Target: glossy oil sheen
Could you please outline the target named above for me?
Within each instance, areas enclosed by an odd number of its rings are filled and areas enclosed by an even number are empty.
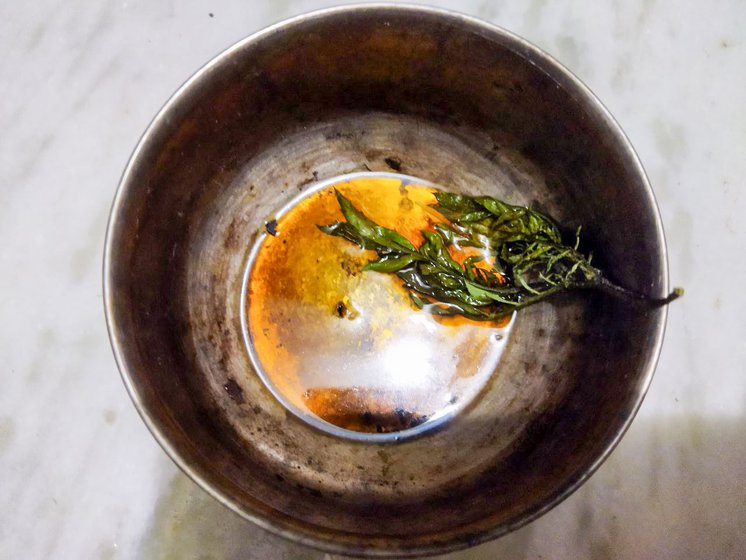
[[[275,396],[299,417],[333,434],[368,441],[394,441],[432,429],[465,407],[497,372],[498,360],[507,342],[507,320],[499,324],[438,317],[414,307],[408,293],[396,275],[362,270],[376,253],[363,250],[346,240],[324,234],[317,226],[344,220],[334,193],[337,189],[368,217],[384,227],[398,231],[418,247],[423,241],[421,231],[446,220],[429,206],[435,203],[434,189],[413,178],[398,175],[365,173],[335,179],[312,188],[277,216],[272,231],[261,236],[248,263],[245,302],[248,347],[256,367]],[[464,255],[453,254],[461,262]]]

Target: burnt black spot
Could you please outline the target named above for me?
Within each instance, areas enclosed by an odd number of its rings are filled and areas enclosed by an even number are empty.
[[[351,260],[343,259],[339,262],[342,269],[343,269],[347,276],[355,277],[360,270],[360,265]]]
[[[333,133],[325,134],[325,140],[341,139],[345,139],[349,140],[354,138],[354,133],[347,131],[338,131]]]
[[[402,167],[402,162],[397,159],[392,157],[388,157],[384,159],[384,161],[388,167],[397,172],[401,171]]]
[[[312,183],[318,181],[318,172],[314,171],[311,176],[312,177],[307,178],[299,183],[297,186],[300,191],[301,189],[307,185]]]
[[[273,236],[277,236],[278,235],[277,226],[277,220],[273,219],[265,224],[266,232]]]
[[[347,308],[343,302],[341,301],[340,301],[336,304],[335,308],[335,312],[338,317],[341,318],[345,317],[347,313]]]
[[[229,378],[224,385],[224,389],[232,400],[238,404],[243,404],[245,401],[242,388],[238,384],[233,378]]]
[[[238,246],[240,240],[239,239],[237,229],[237,225],[235,221],[232,221],[228,229],[226,237],[224,241],[224,247],[227,249],[234,248]]]

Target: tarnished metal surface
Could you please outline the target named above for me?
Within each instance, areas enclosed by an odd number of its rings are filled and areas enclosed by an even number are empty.
[[[580,223],[600,263],[612,278],[631,288],[659,296],[667,292],[665,248],[657,210],[641,166],[621,131],[594,97],[565,70],[540,51],[508,33],[464,16],[415,7],[371,6],[329,10],[298,18],[244,40],[207,65],[174,96],[149,128],[129,164],[116,197],[107,238],[104,277],[107,317],[114,350],[128,390],[156,439],[188,474],[230,508],[274,532],[329,550],[378,556],[427,554],[464,547],[504,534],[552,507],[588,477],[620,438],[640,403],[652,375],[663,332],[666,311],[631,308],[597,293],[572,294],[521,312],[497,373],[478,400],[446,426],[411,441],[374,444],[342,440],[314,429],[283,409],[253,372],[241,336],[239,296],[244,265],[257,231],[277,210],[315,181],[354,171],[390,169],[386,159],[401,161],[401,171],[468,194],[486,193],[516,204],[536,202],[573,229]]]

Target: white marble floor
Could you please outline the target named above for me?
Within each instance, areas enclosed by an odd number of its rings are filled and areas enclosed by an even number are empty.
[[[338,2],[311,0],[177,2],[171,0],[106,2],[43,0],[0,6],[0,423],[0,558],[321,559],[330,555],[291,545],[239,520],[181,475],[151,437],[132,406],[117,373],[106,336],[101,299],[101,258],[105,223],[119,175],[141,132],[166,98],[202,63],[243,36],[281,18]],[[543,518],[499,541],[446,557],[450,559],[618,558],[623,559],[744,558],[746,516],[746,298],[744,294],[746,229],[740,218],[746,214],[746,3],[740,0],[707,2],[662,0],[588,1],[434,0],[429,3],[474,14],[515,31],[557,56],[598,94],[626,130],[646,166],[660,204],[668,238],[672,281],[687,288],[686,298],[671,307],[665,345],[653,386],[634,425],[610,459],[579,491]]]

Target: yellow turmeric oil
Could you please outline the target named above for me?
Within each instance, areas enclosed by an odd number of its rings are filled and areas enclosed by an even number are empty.
[[[434,188],[405,177],[368,174],[340,179],[298,200],[272,224],[271,234],[264,235],[250,263],[245,311],[252,356],[265,381],[284,404],[303,417],[312,418],[322,427],[330,425],[356,432],[387,433],[404,431],[448,415],[466,405],[483,388],[493,373],[506,342],[508,325],[479,323],[460,317],[442,318],[416,308],[396,275],[361,270],[376,254],[358,248],[344,239],[323,234],[317,227],[343,219],[333,189],[337,189],[374,221],[387,228],[395,229],[417,246],[423,241],[420,232],[445,219],[429,206],[434,202]],[[461,262],[469,254],[456,252],[453,257]]]

